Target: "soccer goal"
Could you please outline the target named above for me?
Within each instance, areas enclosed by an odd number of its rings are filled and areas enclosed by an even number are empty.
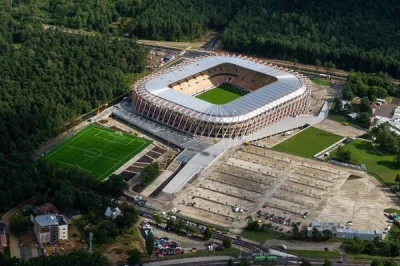
[[[119,136],[123,136],[122,132],[119,131],[115,131],[115,134]]]

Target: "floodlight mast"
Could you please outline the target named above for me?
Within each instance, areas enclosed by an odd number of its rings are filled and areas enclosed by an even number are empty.
[[[89,253],[92,254],[92,246],[93,234],[91,231],[89,234]]]

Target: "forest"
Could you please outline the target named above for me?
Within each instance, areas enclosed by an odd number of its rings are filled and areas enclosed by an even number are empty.
[[[241,52],[311,64],[328,63],[340,69],[374,72],[383,71],[400,78],[400,2],[393,0],[374,1],[370,0],[356,0],[352,1],[340,0],[333,1],[325,0],[312,0],[308,1],[296,0],[235,0],[225,1],[203,0],[88,0],[84,1],[48,0],[24,1],[9,1],[7,8],[20,20],[30,18],[44,23],[122,36],[127,36],[160,40],[190,40],[201,38],[208,30],[217,30],[222,32],[223,48],[235,52]]]
[[[394,80],[389,76],[381,72],[369,74],[365,73],[357,72],[353,72],[348,75],[346,82],[343,89],[343,98],[346,100],[352,100],[354,96],[363,97],[368,97],[370,101],[374,102],[379,98],[383,99],[389,96],[397,96],[400,92],[400,87],[394,83]]]
[[[0,213],[34,196],[38,203],[48,201],[54,202],[61,210],[67,212],[72,208],[77,208],[85,213],[91,210],[97,210],[107,199],[101,195],[118,195],[122,192],[124,183],[120,177],[110,178],[106,183],[101,183],[91,176],[87,174],[46,164],[41,161],[33,161],[33,151],[40,145],[59,134],[67,123],[72,123],[81,115],[129,91],[130,85],[127,81],[132,74],[141,72],[146,68],[147,51],[144,47],[137,45],[134,40],[124,39],[113,39],[108,36],[97,35],[93,36],[65,33],[59,30],[43,30],[41,25],[27,16],[21,21],[19,16],[10,13],[0,7],[0,186]],[[4,0],[0,5],[4,5]]]

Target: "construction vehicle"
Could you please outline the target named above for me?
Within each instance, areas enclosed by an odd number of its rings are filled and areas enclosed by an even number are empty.
[[[347,122],[342,122],[342,125],[347,126],[349,126],[349,123]]]

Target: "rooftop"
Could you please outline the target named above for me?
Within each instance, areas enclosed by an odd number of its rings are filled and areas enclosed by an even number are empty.
[[[62,215],[46,214],[48,215],[39,215],[35,217],[35,221],[41,226],[47,226],[60,225],[64,225],[67,223]]]
[[[383,233],[379,230],[370,230],[356,229],[338,228],[337,231],[337,233],[349,233],[366,234],[374,235],[376,234],[380,235]]]
[[[145,83],[145,88],[149,93],[197,112],[213,116],[239,116],[254,112],[261,113],[304,93],[305,89],[305,85],[300,78],[290,73],[267,64],[259,62],[255,62],[249,59],[232,56],[210,56],[193,62],[183,67],[179,67],[169,72],[151,78]],[[182,79],[196,74],[221,64],[226,63],[235,65],[257,72],[277,78],[275,82],[266,85],[244,96],[225,104],[221,105],[213,104],[182,93],[171,88],[169,85]]]

